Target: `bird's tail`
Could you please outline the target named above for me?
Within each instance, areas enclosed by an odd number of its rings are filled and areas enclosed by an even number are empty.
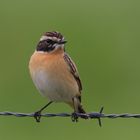
[[[68,104],[73,108],[76,113],[82,113],[83,115],[81,115],[81,118],[88,119],[88,115],[87,117],[86,112],[83,108],[79,99],[80,98],[74,97],[73,100],[73,102],[69,102]],[[84,115],[84,114],[85,114],[86,115]]]
[[[86,112],[83,108],[81,104],[79,105],[78,106],[78,111],[77,112],[79,113],[86,114]],[[84,115],[82,115],[81,118],[88,119],[88,116]]]

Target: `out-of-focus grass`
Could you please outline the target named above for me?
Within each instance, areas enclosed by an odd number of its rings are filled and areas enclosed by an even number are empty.
[[[94,0],[81,1],[55,0],[46,0],[35,1],[31,0],[27,1],[16,0],[10,1],[4,0],[6,1],[0,1],[0,65],[0,110],[3,111],[7,110],[25,112],[32,112],[36,110],[46,103],[47,101],[39,95],[30,78],[28,71],[28,62],[42,33],[46,31],[56,30],[62,32],[68,41],[66,50],[71,56],[77,64],[83,84],[82,103],[88,111],[97,111],[103,104],[106,113],[121,113],[126,112],[135,113],[139,113],[140,83],[140,54],[140,43],[139,39],[140,33],[140,20],[139,16],[140,10],[139,6],[140,1],[136,0],[117,0],[119,1],[111,0]],[[92,120],[80,120],[80,122],[76,124],[72,123],[70,119],[66,118],[54,118],[42,119],[42,123],[38,124],[31,118],[0,117],[0,121],[1,139],[9,140],[10,139],[28,139],[32,140],[43,139],[82,139],[103,139],[112,140],[125,139],[129,140],[139,138],[139,131],[140,127],[139,120],[133,119],[117,119],[113,120],[105,119],[103,121],[103,129],[99,128],[96,121]],[[72,111],[67,105],[61,104],[54,104],[48,108],[48,112],[70,112]]]

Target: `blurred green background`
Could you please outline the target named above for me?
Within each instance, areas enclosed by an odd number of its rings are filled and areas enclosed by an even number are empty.
[[[60,31],[68,41],[67,46],[67,51],[76,63],[82,80],[83,86],[82,101],[85,109],[89,112],[99,110],[101,106],[105,107],[104,113],[123,113],[127,112],[132,113],[140,113],[140,29],[140,0],[87,0],[83,1],[79,0],[42,0],[38,1],[30,0],[0,0],[0,84],[0,111],[29,112],[33,112],[35,111],[47,102],[38,92],[31,81],[28,70],[28,62],[32,53],[33,53],[40,36],[46,31]],[[0,116],[0,139],[9,140],[23,140],[28,139],[32,140],[45,139],[55,139],[59,140],[68,139],[66,140],[78,139],[82,140],[89,139],[97,139],[112,140],[125,139],[130,140],[140,138],[140,119],[102,119],[103,127],[100,128],[96,120],[89,120],[85,121],[80,119],[78,123],[72,123],[70,118],[42,118],[41,123],[36,123],[33,118],[26,118],[6,117]],[[46,111],[54,113],[63,112],[73,112],[69,106],[62,104],[53,104]]]

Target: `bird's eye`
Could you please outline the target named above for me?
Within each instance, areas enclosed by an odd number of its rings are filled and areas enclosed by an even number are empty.
[[[50,39],[47,39],[47,43],[52,44],[54,42]]]

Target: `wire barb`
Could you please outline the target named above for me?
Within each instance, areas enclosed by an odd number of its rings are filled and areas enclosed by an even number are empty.
[[[102,126],[101,117],[98,118],[99,126],[101,127]],[[103,110],[104,108],[102,106],[99,112],[101,116],[103,112]]]

